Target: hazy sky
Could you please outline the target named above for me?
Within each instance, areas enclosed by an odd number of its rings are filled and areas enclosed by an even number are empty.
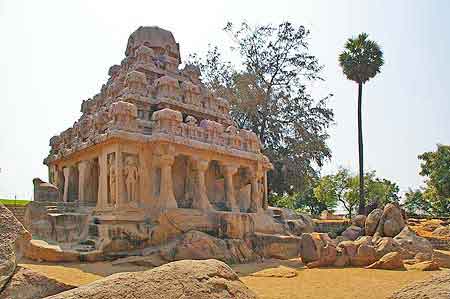
[[[376,170],[378,174],[398,182],[402,190],[420,185],[418,153],[435,149],[436,142],[450,144],[449,102],[450,74],[450,1],[444,0],[365,1],[361,0],[258,1],[42,1],[0,0],[0,196],[30,198],[32,194],[32,177],[47,179],[47,169],[41,162],[48,153],[48,139],[72,125],[79,115],[81,101],[95,95],[106,81],[108,68],[122,60],[129,34],[142,25],[156,25],[172,31],[180,46],[183,58],[193,52],[204,52],[210,43],[226,47],[230,42],[230,37],[221,31],[227,21],[240,22],[244,20],[254,24],[279,23],[287,20],[293,23],[306,25],[311,31],[311,51],[325,67],[323,72],[326,82],[315,85],[317,94],[334,93],[330,104],[335,110],[335,123],[331,130],[329,143],[334,156],[323,171],[329,173],[341,165],[357,171],[356,103],[357,85],[345,79],[337,62],[337,57],[347,38],[364,31],[381,45],[385,56],[385,63],[380,74],[364,87],[363,118],[366,168]]]

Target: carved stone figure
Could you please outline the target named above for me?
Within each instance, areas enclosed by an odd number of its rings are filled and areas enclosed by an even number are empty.
[[[108,163],[108,169],[109,189],[109,203],[112,205],[116,205],[117,201],[117,192],[116,190],[117,174],[115,162],[115,158],[112,154],[109,158]]]
[[[136,159],[132,156],[128,156],[125,160],[124,174],[125,178],[125,182],[127,198],[127,202],[132,202],[136,200],[137,198],[137,188],[138,176],[139,178],[137,163]]]

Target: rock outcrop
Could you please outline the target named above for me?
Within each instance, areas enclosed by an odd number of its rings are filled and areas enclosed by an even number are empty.
[[[400,233],[395,236],[393,240],[397,242],[404,252],[403,251],[404,258],[411,258],[415,257],[415,255],[419,253],[426,256],[427,259],[431,259],[433,252],[433,248],[431,243],[426,239],[417,235],[414,231],[412,231],[409,227],[405,226]]]
[[[15,271],[16,267],[16,262],[21,256],[24,247],[31,237],[27,230],[22,225],[4,205],[0,203],[0,234],[1,238],[0,243],[0,294],[8,282]]]
[[[253,299],[257,296],[243,284],[235,272],[228,266],[222,262],[215,260],[206,260],[200,261],[188,260],[184,260],[167,264],[149,271],[128,273],[118,273],[90,284],[49,297],[46,299],[84,299],[127,298],[156,299],[163,298],[167,299],[176,298],[198,298],[225,299],[229,298],[240,299]]]
[[[378,208],[376,209],[374,209],[367,217],[365,223],[365,231],[366,235],[371,236],[373,236],[375,233],[377,229],[378,225],[379,222],[383,213],[383,210]]]
[[[409,267],[409,269],[423,271],[433,271],[440,270],[439,264],[438,262],[433,260],[428,260],[430,261],[425,261],[417,263],[414,264]]]
[[[365,224],[367,217],[364,215],[356,215],[352,220],[352,225],[359,227],[364,229],[365,228]]]
[[[342,235],[345,239],[354,241],[355,240],[359,237],[364,235],[364,229],[358,226],[354,225],[353,225],[349,227],[342,233]]]
[[[70,289],[74,288],[74,286],[68,285],[40,274],[28,269],[18,266],[13,276],[0,294],[0,299],[38,299],[57,294]]]
[[[396,252],[392,252],[385,255],[379,260],[372,264],[366,267],[368,269],[375,269],[394,270],[405,270],[405,267],[400,253]]]
[[[393,299],[446,299],[450,298],[450,273],[447,272],[439,275],[435,275],[429,279],[413,283],[395,292],[390,298]]]
[[[378,224],[375,234],[379,236],[386,237],[395,237],[406,225],[406,224],[402,210],[397,205],[393,204],[387,204],[384,208],[383,213],[380,218]]]

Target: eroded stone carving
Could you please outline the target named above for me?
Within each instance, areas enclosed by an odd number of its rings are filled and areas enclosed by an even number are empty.
[[[132,202],[136,200],[137,198],[137,187],[139,175],[138,171],[137,162],[137,158],[134,156],[130,155],[125,158],[125,164],[124,171],[126,191],[127,202]]]

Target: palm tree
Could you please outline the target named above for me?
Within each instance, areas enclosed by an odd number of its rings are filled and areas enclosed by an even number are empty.
[[[359,160],[359,214],[365,214],[364,178],[363,155],[362,117],[361,113],[362,107],[362,85],[375,76],[379,71],[384,62],[383,59],[383,54],[379,45],[375,42],[368,39],[368,35],[365,33],[361,33],[355,38],[351,38],[346,42],[344,51],[339,56],[339,63],[343,70],[343,72],[349,80],[355,81],[358,85],[358,138]]]

